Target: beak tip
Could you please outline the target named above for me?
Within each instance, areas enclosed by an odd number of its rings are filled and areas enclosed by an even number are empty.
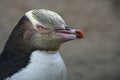
[[[84,34],[80,29],[76,29],[76,35],[78,39],[84,38]]]

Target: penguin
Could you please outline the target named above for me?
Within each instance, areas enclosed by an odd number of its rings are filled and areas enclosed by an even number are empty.
[[[0,55],[0,80],[67,80],[67,70],[64,62],[59,51],[60,46],[65,42],[70,41],[76,39],[80,39],[84,37],[83,32],[79,29],[74,29],[68,26],[60,15],[57,13],[56,12],[44,9],[36,9],[26,12],[25,14],[20,20],[11,33],[7,41],[1,54]]]

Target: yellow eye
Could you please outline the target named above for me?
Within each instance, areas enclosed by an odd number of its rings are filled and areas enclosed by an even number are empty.
[[[39,30],[37,31],[45,31],[48,30],[44,27],[40,25],[38,25],[35,27]]]

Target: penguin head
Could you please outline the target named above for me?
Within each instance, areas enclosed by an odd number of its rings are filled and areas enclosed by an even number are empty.
[[[41,9],[35,9],[37,10],[32,10],[27,12],[25,15],[25,16],[28,20],[27,21],[23,20],[21,20],[23,25],[18,27],[23,28],[19,30],[23,30],[20,32],[23,32],[22,41],[24,41],[23,45],[31,47],[32,49],[36,49],[48,51],[51,50],[51,51],[58,50],[61,44],[67,41],[73,40],[75,39],[79,39],[83,38],[83,33],[78,29],[74,29],[67,26],[65,22],[60,15],[59,15],[55,12],[49,10]]]

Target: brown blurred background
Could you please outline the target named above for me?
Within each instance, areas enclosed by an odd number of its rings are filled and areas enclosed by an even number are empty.
[[[62,53],[63,57],[68,68],[68,80],[120,80],[120,0],[0,0],[0,52],[1,52],[6,41],[10,33],[19,20],[25,13],[25,12],[30,10],[33,9],[43,9],[41,8],[52,10],[57,12],[63,17],[67,24],[75,28],[79,28],[83,30],[85,34],[85,38],[80,40],[77,40],[66,43],[65,44],[61,46],[60,52]]]

